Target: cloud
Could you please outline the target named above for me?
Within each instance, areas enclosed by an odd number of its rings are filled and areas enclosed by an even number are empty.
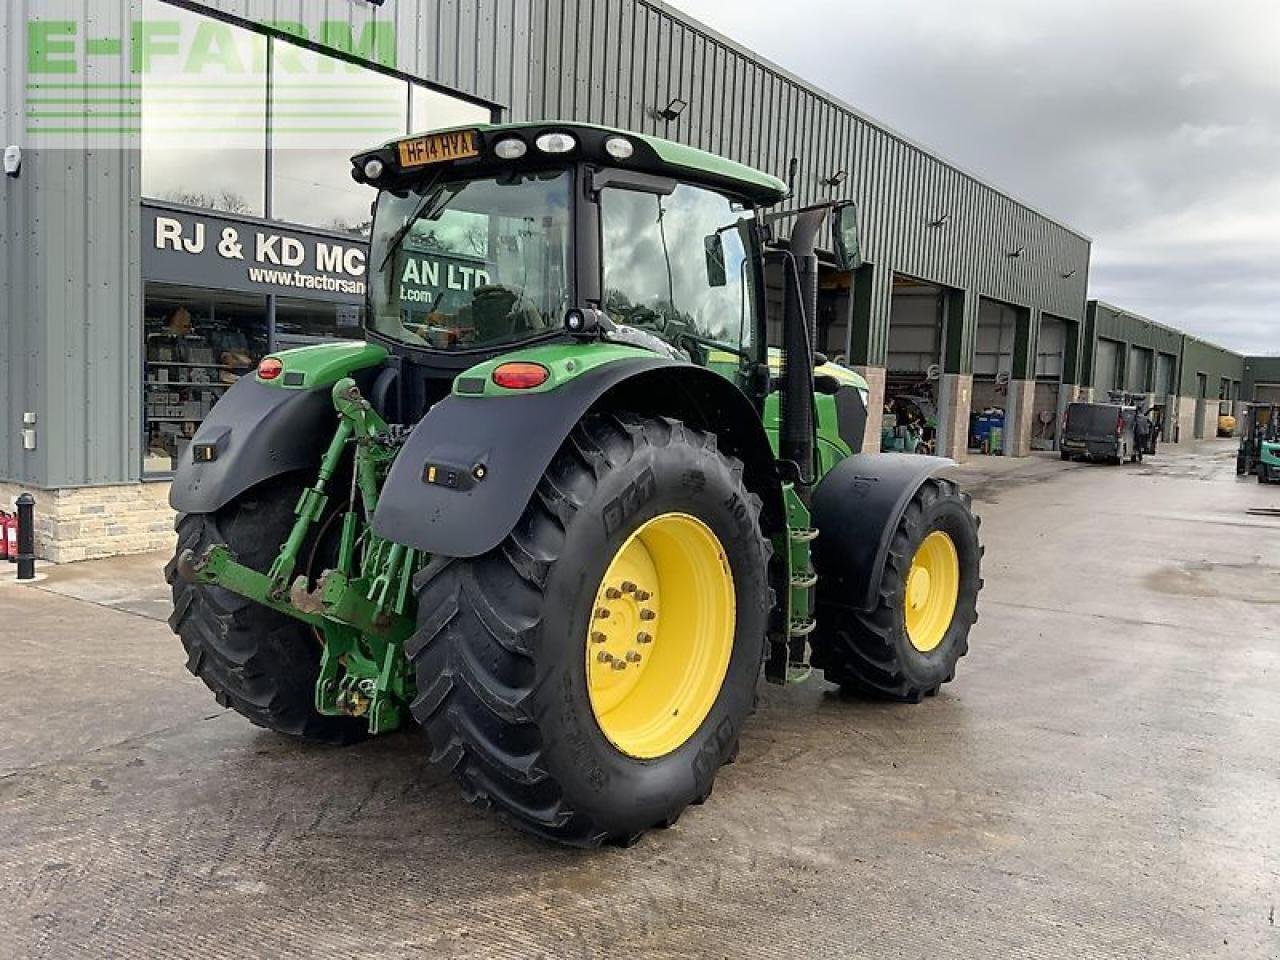
[[[1247,353],[1280,352],[1280,7],[1272,0],[1079,0],[1037,3],[1026,0],[876,0],[809,0],[788,16],[768,0],[681,0],[676,5],[702,21],[1095,239],[1090,294]]]

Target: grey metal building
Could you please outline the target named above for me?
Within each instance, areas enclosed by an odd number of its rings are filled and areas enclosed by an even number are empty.
[[[0,387],[0,501],[25,485],[41,496],[41,551],[54,559],[75,559],[168,543],[164,464],[226,383],[265,349],[342,333],[359,321],[362,226],[340,155],[384,138],[370,125],[363,140],[327,128],[325,149],[289,148],[290,115],[328,121],[347,86],[387,106],[387,130],[400,131],[488,119],[572,118],[658,134],[733,158],[795,182],[794,204],[851,195],[860,206],[866,264],[855,276],[823,275],[822,348],[865,373],[874,393],[867,445],[878,449],[882,402],[896,394],[928,394],[937,407],[937,450],[964,457],[972,405],[1006,409],[1004,452],[1020,455],[1077,390],[1091,241],[662,3],[639,0],[331,0],[319,5],[298,0],[103,0],[14,0],[0,11],[6,50],[0,81],[4,142],[23,147],[22,172],[4,181],[0,222],[0,306],[4,380]],[[213,251],[226,232],[267,235],[268,267],[283,247],[328,257],[340,246],[348,266],[303,283],[275,272],[248,274]],[[243,118],[247,111],[265,125],[264,143],[231,155],[149,135],[148,117],[165,117],[194,141],[221,116]],[[75,146],[58,128],[79,130]]]
[[[1101,399],[1114,390],[1146,395],[1160,425],[1161,438],[1171,444],[1216,436],[1219,415],[1240,415],[1242,404],[1253,397],[1265,398],[1268,375],[1280,382],[1280,358],[1250,358],[1097,299],[1087,303],[1081,385]]]
[[[1244,374],[1245,378],[1244,395],[1246,399],[1258,402],[1280,403],[1280,356],[1246,358]]]

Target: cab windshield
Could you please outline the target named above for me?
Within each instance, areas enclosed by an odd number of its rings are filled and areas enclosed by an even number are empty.
[[[398,193],[385,191],[379,195],[371,247],[370,328],[402,342],[442,350],[473,350],[520,340],[558,330],[569,303],[570,171],[510,173],[498,177],[456,181],[428,181],[414,190]]]

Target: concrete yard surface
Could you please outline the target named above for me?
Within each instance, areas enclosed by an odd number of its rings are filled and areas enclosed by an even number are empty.
[[[1250,514],[1250,508],[1280,507],[1280,489],[1234,477],[1232,443],[1221,440],[1123,467],[1065,464],[1041,454],[1025,460],[974,460],[954,473],[974,495],[986,548],[981,615],[956,681],[918,707],[844,699],[818,677],[786,689],[762,686],[761,708],[749,722],[738,762],[722,771],[712,799],[628,850],[568,851],[522,835],[464,803],[449,778],[430,769],[416,729],[342,750],[300,745],[262,731],[222,708],[184,668],[182,648],[168,630],[162,555],[53,567],[39,584],[0,587],[0,701],[4,706],[0,774],[0,957],[621,958],[1272,958],[1280,948],[1280,517]]]

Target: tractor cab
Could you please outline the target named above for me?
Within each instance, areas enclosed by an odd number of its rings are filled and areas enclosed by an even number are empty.
[[[397,141],[353,158],[353,178],[377,188],[369,270],[367,337],[399,357],[409,380],[415,381],[403,419],[410,423],[444,393],[455,375],[489,358],[545,343],[570,342],[585,333],[711,366],[750,390],[753,372],[765,364],[762,265],[767,229],[759,211],[786,196],[786,184],[757,171],[665,140],[582,125],[471,126]]]
[[[374,208],[368,288],[367,336],[397,357],[401,375],[393,417],[411,424],[448,392],[458,374],[491,358],[546,344],[589,338],[634,347],[705,367],[736,383],[762,411],[771,388],[785,382],[781,361],[788,275],[797,273],[792,240],[773,239],[780,216],[762,212],[788,194],[784,182],[752,169],[667,140],[586,125],[519,125],[461,128],[398,140],[353,158],[353,177],[380,190]],[[836,206],[828,244],[842,260],[858,247],[851,205]],[[842,373],[817,379],[832,394],[858,375]],[[783,304],[768,322],[766,276]],[[829,203],[807,212],[816,225],[828,217]],[[808,357],[817,351],[807,323],[802,351]],[[795,381],[813,380],[811,362]],[[850,448],[861,447],[846,423]],[[865,383],[852,386],[864,404]],[[796,303],[791,307],[801,313],[815,305]]]

